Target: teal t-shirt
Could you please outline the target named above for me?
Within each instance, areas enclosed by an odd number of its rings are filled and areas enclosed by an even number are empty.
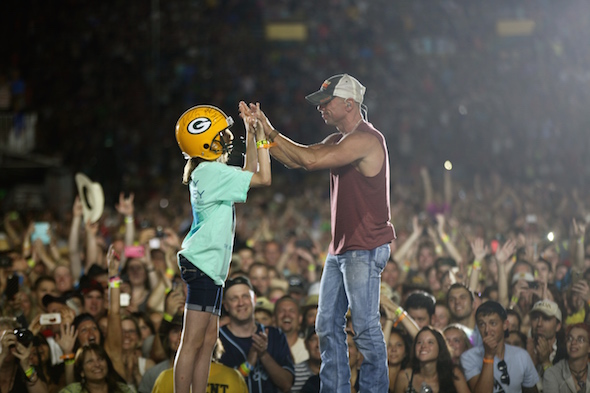
[[[245,202],[253,173],[239,168],[216,162],[202,162],[192,172],[189,188],[193,217],[191,229],[184,239],[182,245],[182,249],[179,253],[210,277],[218,285],[223,285],[227,277],[232,256],[235,227],[235,221],[234,202]]]

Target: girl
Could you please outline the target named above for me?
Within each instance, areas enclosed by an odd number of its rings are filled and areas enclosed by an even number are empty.
[[[387,348],[389,376],[389,392],[392,393],[394,392],[395,383],[399,372],[403,370],[409,362],[410,358],[411,338],[400,330],[392,329],[389,336]]]
[[[445,340],[440,332],[430,327],[426,326],[420,330],[414,341],[411,360],[409,368],[398,374],[394,392],[397,393],[416,393],[420,392],[445,393],[469,393],[470,391],[464,376],[459,367],[453,365],[452,359]]]
[[[235,225],[234,202],[245,202],[248,188],[271,185],[271,177],[269,149],[270,143],[265,138],[262,128],[251,115],[250,109],[244,102],[240,102],[239,109],[246,128],[246,156],[243,170],[226,165],[232,146],[233,134],[228,130],[234,121],[216,107],[205,105],[193,107],[182,115],[176,124],[176,139],[187,161],[182,182],[189,185],[190,199],[193,212],[193,222],[190,230],[183,242],[178,257],[182,279],[187,283],[188,289],[184,315],[184,324],[181,343],[174,363],[174,385],[176,393],[188,393],[192,386],[192,393],[202,393],[206,391],[212,352],[218,336],[223,286],[228,274],[232,253]]]

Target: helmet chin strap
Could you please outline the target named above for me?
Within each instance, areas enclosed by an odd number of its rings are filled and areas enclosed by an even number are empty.
[[[212,142],[210,149],[211,150],[217,153],[218,152],[212,148],[215,146],[220,146],[222,154],[225,153],[230,154],[233,149],[233,135],[230,130],[226,128],[217,135]]]

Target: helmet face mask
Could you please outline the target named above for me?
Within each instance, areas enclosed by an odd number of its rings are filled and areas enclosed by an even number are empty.
[[[205,160],[212,161],[216,160],[222,155],[231,153],[232,147],[233,135],[229,129],[233,124],[233,119],[218,108],[208,105],[198,105],[187,110],[178,120],[176,126],[176,138],[180,148],[185,158],[199,157]]]
[[[209,148],[212,152],[223,154],[227,153],[229,155],[233,148],[233,133],[228,129],[224,129],[216,135],[211,144]]]

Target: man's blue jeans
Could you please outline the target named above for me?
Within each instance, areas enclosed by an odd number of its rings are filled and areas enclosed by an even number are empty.
[[[386,346],[380,322],[379,303],[381,273],[385,266],[390,255],[389,243],[371,250],[353,250],[340,255],[327,255],[321,279],[318,313],[316,320],[316,331],[319,338],[322,363],[320,371],[321,393],[350,393],[350,373],[345,329],[347,311],[350,305],[355,344],[364,357],[360,373],[360,393],[387,393],[389,384]]]

